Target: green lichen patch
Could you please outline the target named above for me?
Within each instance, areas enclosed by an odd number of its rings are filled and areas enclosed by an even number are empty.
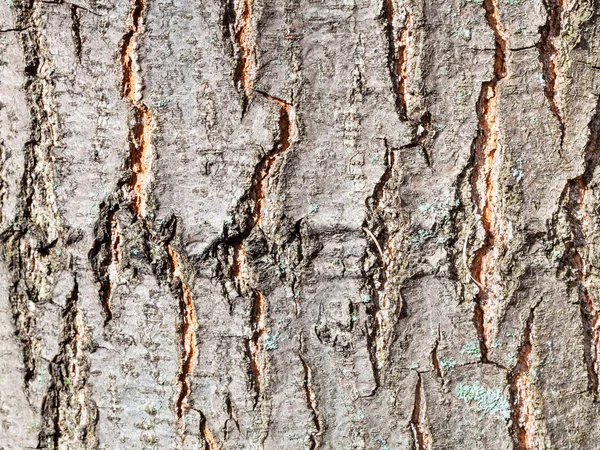
[[[439,360],[439,364],[441,368],[443,371],[447,371],[452,368],[453,368],[457,365],[457,361],[451,358],[445,357],[441,357]]]
[[[480,346],[478,341],[472,341],[463,345],[461,349],[461,353],[477,358],[481,358],[481,351]]]
[[[486,414],[494,415],[506,421],[510,420],[510,406],[508,401],[500,389],[491,389],[482,385],[478,380],[471,384],[461,382],[456,385],[455,392],[458,398],[467,404],[472,404],[480,411]]]

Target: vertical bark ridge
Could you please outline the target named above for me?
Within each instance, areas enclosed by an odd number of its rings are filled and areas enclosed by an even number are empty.
[[[515,449],[520,450],[534,450],[544,448],[544,435],[542,425],[535,417],[535,412],[539,407],[540,398],[536,386],[535,369],[533,365],[533,336],[534,306],[531,310],[524,329],[521,347],[519,351],[517,362],[512,370],[508,375],[511,401],[511,426]]]
[[[411,426],[415,442],[418,450],[431,450],[431,438],[427,422],[427,407],[421,374],[418,374],[418,378],[415,390],[413,411],[411,418]]]
[[[2,244],[3,256],[7,262],[10,272],[9,294],[17,335],[22,344],[24,365],[24,383],[30,402],[37,403],[36,399],[30,397],[30,382],[37,378],[43,379],[39,357],[39,337],[35,312],[37,305],[51,300],[53,287],[58,275],[64,266],[63,245],[61,235],[62,227],[54,191],[54,157],[53,152],[58,140],[58,119],[54,102],[54,88],[51,76],[53,66],[40,29],[39,3],[19,1],[13,4],[17,40],[22,48],[25,65],[23,87],[30,120],[30,134],[23,148],[24,167],[20,187],[18,210],[14,221],[3,234]]]
[[[493,78],[482,84],[478,105],[479,129],[474,143],[475,161],[472,176],[473,200],[481,215],[485,236],[482,246],[476,252],[472,266],[472,277],[479,287],[474,306],[474,322],[479,337],[482,361],[487,362],[489,340],[493,331],[492,326],[494,318],[492,312],[498,305],[501,288],[501,281],[496,271],[496,259],[505,239],[503,235],[504,227],[500,202],[500,188],[498,182],[501,153],[499,138],[498,95],[498,83],[507,76],[506,63],[507,40],[505,28],[500,21],[497,0],[484,0],[483,5],[485,9],[487,22],[494,34],[495,42],[495,52]]]

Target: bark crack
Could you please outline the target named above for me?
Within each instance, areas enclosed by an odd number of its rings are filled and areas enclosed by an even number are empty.
[[[194,302],[191,291],[183,276],[180,258],[179,254],[171,244],[167,244],[167,251],[171,281],[176,283],[180,298],[179,306],[180,312],[180,324],[179,328],[181,353],[180,358],[181,363],[176,378],[179,391],[176,400],[176,411],[180,432],[183,434],[185,430],[185,412],[189,406],[188,401],[191,390],[190,383],[190,378],[196,365],[197,353],[196,331],[197,325],[196,315]]]
[[[431,450],[431,438],[428,425],[427,412],[427,407],[423,385],[422,375],[417,373],[418,378],[415,390],[414,405],[411,420],[411,426],[416,444],[418,450]]]
[[[141,101],[142,97],[143,80],[140,73],[141,69],[138,63],[139,56],[137,50],[139,45],[138,38],[143,31],[143,19],[147,4],[146,0],[131,0],[128,29],[121,41],[120,54],[122,73],[122,81],[121,96],[130,103],[132,111],[132,123],[130,127],[130,163],[131,177],[130,181],[133,210],[139,218],[145,218],[147,210],[148,192],[150,182],[153,154],[151,138],[155,125],[154,117],[147,105]]]
[[[522,343],[517,362],[508,376],[511,400],[511,427],[516,450],[532,450],[543,448],[544,439],[541,424],[535,417],[535,412],[539,405],[540,399],[536,387],[536,381],[533,363],[533,341],[532,336],[533,332],[534,312],[537,305],[531,309],[524,329]]]
[[[312,375],[312,370],[303,354],[303,339],[301,334],[300,339],[300,348],[298,354],[304,369],[304,386],[306,397],[307,406],[310,410],[314,427],[314,431],[311,432],[310,439],[310,445],[309,450],[316,450],[320,446],[321,438],[324,428],[322,416],[319,410],[314,389]]]
[[[485,236],[482,246],[477,250],[472,265],[472,277],[479,287],[474,306],[474,323],[478,334],[483,362],[488,362],[488,344],[492,334],[493,310],[497,308],[501,291],[501,280],[497,272],[496,262],[504,242],[504,227],[500,203],[500,190],[498,181],[500,165],[501,148],[499,140],[498,83],[507,76],[506,63],[507,40],[505,30],[500,21],[497,0],[484,0],[483,4],[488,24],[494,33],[495,47],[493,78],[482,85],[478,103],[478,134],[473,144],[475,156],[475,161],[472,176],[473,200],[481,215]]]
[[[256,69],[255,55],[256,35],[256,27],[253,0],[227,0],[225,15],[225,21],[226,37],[230,37],[234,48],[234,56],[236,60],[233,76],[235,85],[242,97],[242,118],[248,107],[250,96],[253,92],[253,86]]]
[[[563,147],[565,135],[565,124],[560,99],[560,94],[558,86],[558,82],[561,77],[560,70],[560,65],[557,60],[561,56],[556,41],[560,38],[561,30],[561,18],[564,0],[545,0],[544,4],[546,8],[547,18],[545,25],[541,28],[541,39],[538,45],[543,66],[543,72],[545,83],[545,94],[550,104],[550,107],[559,124],[560,132],[560,144],[559,151],[562,158]]]
[[[598,367],[600,356],[600,306],[597,299],[597,288],[589,277],[589,268],[592,264],[589,253],[590,238],[588,234],[595,226],[586,208],[586,198],[590,184],[594,177],[594,173],[600,161],[599,143],[600,131],[600,97],[597,102],[595,112],[588,126],[590,133],[584,154],[584,170],[581,175],[568,181],[563,196],[565,196],[566,217],[571,235],[571,240],[567,246],[566,253],[579,287],[580,304],[585,343],[584,356],[588,373],[589,389],[595,396],[599,396],[599,382]]]
[[[61,448],[81,445],[85,448],[95,448],[98,443],[95,434],[96,422],[98,417],[96,405],[92,400],[87,381],[89,370],[89,365],[85,357],[88,340],[85,334],[85,325],[79,309],[79,291],[76,274],[74,277],[74,286],[67,300],[63,315],[63,339],[61,343],[59,352],[53,359],[50,365],[50,372],[51,380],[42,407],[42,427],[39,437],[39,448]]]
[[[17,336],[21,342],[23,354],[25,392],[30,402],[38,402],[30,397],[35,394],[30,391],[30,382],[38,376],[42,377],[38,342],[39,336],[35,311],[37,305],[50,301],[57,276],[64,267],[62,228],[54,191],[54,159],[53,150],[57,143],[57,129],[58,119],[54,102],[54,88],[51,76],[53,68],[40,27],[40,16],[39,5],[34,2],[15,2],[13,8],[15,20],[14,31],[21,31],[16,36],[23,51],[24,63],[24,80],[23,89],[29,112],[30,133],[23,147],[23,175],[20,182],[19,203],[14,221],[2,233],[2,251],[10,271],[9,294]]]
[[[386,24],[386,32],[388,43],[388,66],[396,101],[396,107],[400,119],[404,121],[408,120],[407,94],[407,84],[409,77],[409,62],[414,56],[414,18],[410,11],[405,7],[405,19],[404,24],[397,34],[394,24],[396,12],[394,8],[394,0],[384,0],[383,5],[383,12],[385,16]]]

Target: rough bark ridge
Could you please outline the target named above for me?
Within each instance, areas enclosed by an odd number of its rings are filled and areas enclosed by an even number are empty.
[[[599,208],[600,59],[599,6],[592,0],[372,1],[214,0],[197,3],[182,0],[76,1],[16,0],[0,3],[0,380],[0,448],[95,449],[309,449],[595,449],[599,440],[600,307]]]

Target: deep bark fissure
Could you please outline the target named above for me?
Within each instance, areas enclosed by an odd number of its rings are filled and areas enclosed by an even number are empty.
[[[39,437],[39,448],[47,448],[52,446],[57,449],[65,445],[72,445],[76,442],[88,448],[94,448],[98,443],[95,434],[96,421],[98,417],[96,405],[91,399],[87,383],[89,369],[85,354],[86,343],[85,330],[82,315],[79,311],[79,290],[76,273],[74,275],[74,285],[71,293],[68,297],[63,314],[63,339],[60,344],[59,351],[50,364],[50,372],[51,380],[42,407],[42,427]],[[75,415],[69,414],[72,410]]]
[[[16,37],[23,52],[24,64],[24,78],[23,89],[30,120],[30,132],[23,148],[23,174],[20,181],[17,210],[14,219],[3,232],[2,245],[3,255],[10,271],[9,296],[17,336],[21,344],[24,367],[24,384],[26,395],[30,396],[30,382],[44,370],[39,360],[37,319],[31,307],[48,301],[50,291],[64,265],[63,242],[61,237],[62,225],[58,214],[54,190],[54,157],[53,152],[57,139],[55,127],[58,121],[54,104],[54,87],[50,77],[52,64],[40,31],[39,4],[32,2],[15,2],[12,8],[14,12]]]
[[[119,270],[122,257],[121,244],[121,232],[117,216],[117,212],[119,209],[118,203],[110,207],[103,203],[100,206],[100,216],[95,228],[95,239],[89,252],[88,257],[96,279],[100,286],[99,293],[99,297],[104,313],[104,325],[107,326],[113,318],[113,313],[111,303],[114,290],[118,283],[119,275]]]
[[[535,417],[535,412],[538,407],[533,362],[533,341],[532,337],[533,331],[535,305],[530,311],[525,327],[517,361],[513,369],[508,374],[508,381],[510,389],[511,409],[511,430],[516,450],[534,450],[542,447],[544,440]]]
[[[120,53],[122,72],[121,96],[129,102],[131,109],[130,144],[129,167],[131,171],[130,185],[131,189],[131,205],[138,218],[145,218],[147,211],[147,201],[153,158],[151,136],[155,126],[153,114],[146,104],[141,101],[143,84],[138,63],[139,54],[137,52],[138,38],[142,31],[144,13],[147,5],[146,0],[131,0],[128,29],[121,41]]]
[[[410,422],[415,442],[418,450],[431,450],[431,438],[427,423],[427,408],[423,383],[422,376],[419,372],[415,389],[413,410]]]
[[[224,19],[225,38],[230,39],[233,46],[235,61],[235,66],[233,72],[233,81],[242,98],[242,118],[246,112],[253,89],[255,73],[255,37],[253,5],[253,0],[226,0],[225,6]]]
[[[210,430],[208,426],[207,421],[205,415],[201,412],[199,412],[200,416],[200,434],[204,441],[204,450],[219,450],[221,447]]]
[[[320,441],[320,436],[322,435],[324,428],[322,421],[322,416],[319,410],[313,384],[312,370],[306,359],[303,355],[303,340],[301,334],[300,339],[300,348],[298,354],[304,370],[304,387],[306,398],[306,402],[311,414],[312,421],[314,426],[314,430],[310,435],[310,443],[309,450],[315,450],[319,447]]]
[[[594,173],[600,161],[599,143],[600,133],[600,99],[598,99],[595,111],[588,126],[590,132],[584,155],[584,170],[582,174],[568,182],[563,193],[563,198],[566,210],[566,217],[571,235],[571,239],[566,248],[567,263],[572,269],[578,284],[582,322],[584,333],[584,357],[588,373],[589,389],[595,396],[599,396],[599,377],[597,368],[600,357],[600,307],[593,291],[597,287],[588,279],[589,266],[593,264],[588,259],[588,243],[587,232],[591,219],[585,205],[585,201],[589,186],[594,177]]]
[[[196,331],[197,325],[196,315],[194,302],[191,291],[188,285],[184,280],[179,254],[171,244],[167,244],[167,251],[171,281],[176,283],[179,294],[179,305],[180,323],[179,327],[180,351],[181,352],[180,359],[181,363],[176,377],[178,386],[178,392],[176,400],[176,411],[179,424],[180,432],[185,431],[185,411],[188,407],[187,403],[191,391],[190,382],[190,378],[192,374],[196,363],[197,353]]]
[[[488,343],[490,331],[486,323],[490,320],[488,312],[492,304],[498,302],[498,281],[493,279],[496,271],[496,257],[502,242],[502,218],[499,201],[500,190],[498,176],[500,161],[498,102],[498,83],[507,76],[506,63],[507,40],[504,28],[500,21],[497,0],[485,0],[483,4],[488,24],[494,33],[495,45],[493,79],[482,84],[478,105],[478,133],[473,145],[475,156],[472,176],[473,200],[481,215],[485,236],[482,246],[477,250],[472,265],[471,275],[479,287],[475,300],[473,321],[479,337],[482,362],[488,362]],[[477,189],[481,179],[483,183],[482,189]]]
[[[372,274],[365,274],[372,299],[373,305],[369,308],[373,321],[372,331],[367,330],[367,343],[377,389],[380,383],[380,373],[385,363],[389,341],[389,327],[393,325],[391,321],[389,307],[389,300],[386,290],[386,282],[388,281],[390,265],[394,258],[392,244],[393,237],[384,220],[378,219],[378,214],[384,194],[386,184],[391,177],[395,163],[395,150],[388,146],[387,141],[384,141],[386,149],[385,156],[386,166],[384,171],[374,188],[372,196],[366,200],[367,216],[363,225],[363,229],[369,238],[368,242],[374,245],[381,260],[381,269]],[[369,223],[376,221],[379,229],[375,235],[369,228]],[[383,239],[385,243],[383,249],[378,241],[379,237]]]
[[[546,9],[547,19],[545,24],[541,29],[541,39],[538,46],[543,67],[543,74],[545,82],[545,87],[544,91],[552,112],[559,124],[560,132],[559,151],[562,156],[565,133],[565,122],[558,97],[559,93],[557,83],[558,71],[561,65],[556,63],[560,55],[559,49],[555,41],[560,38],[561,30],[561,18],[564,0],[545,0],[544,3]]]
[[[81,59],[82,46],[81,29],[80,18],[77,5],[71,3],[70,7],[71,27],[73,43],[74,47],[75,55],[78,61],[82,60]]]

